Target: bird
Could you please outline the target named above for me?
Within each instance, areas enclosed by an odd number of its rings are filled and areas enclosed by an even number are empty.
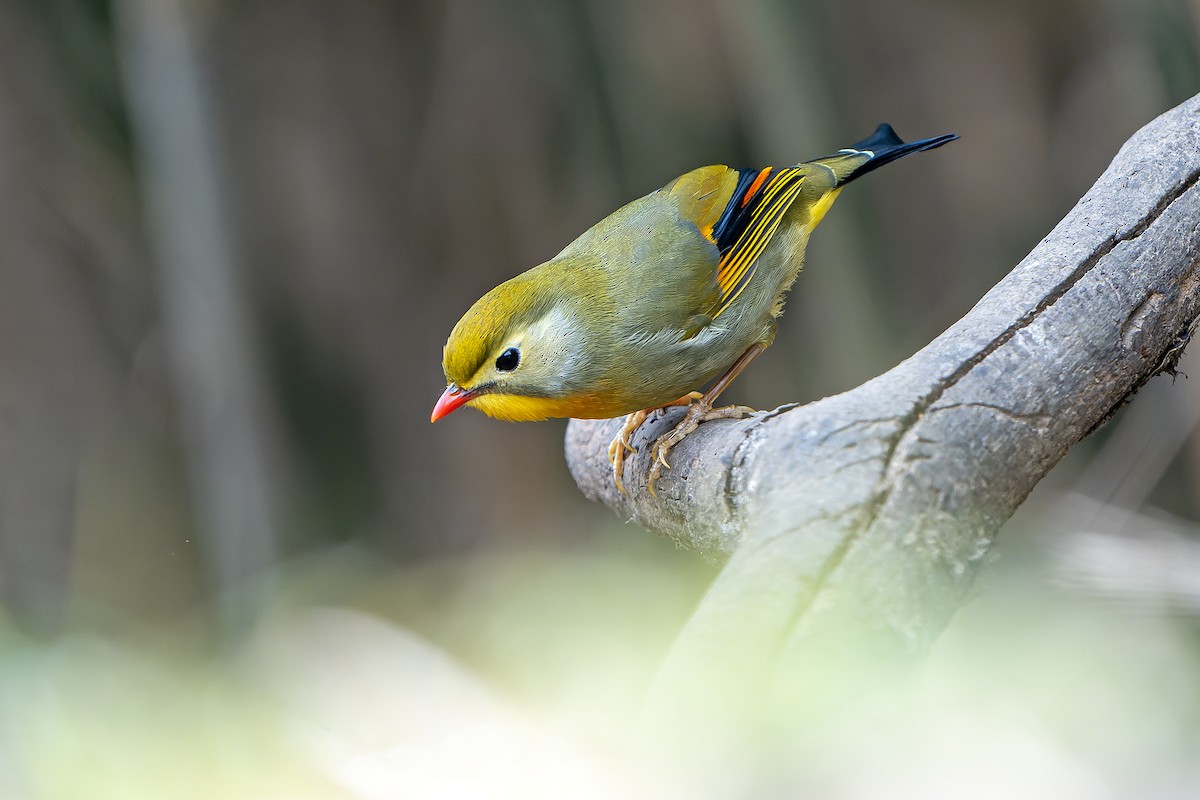
[[[959,137],[952,133],[905,143],[888,123],[881,123],[871,136],[832,154],[783,168],[742,169],[721,165],[703,166],[624,206],[590,228],[551,259],[495,287],[476,302],[453,327],[442,353],[447,385],[431,412],[432,423],[466,405],[500,420],[529,421],[563,417],[600,419],[624,416],[626,421],[608,449],[615,485],[624,494],[625,453],[635,452],[630,439],[653,410],[680,405],[689,407],[679,423],[655,441],[647,484],[652,494],[673,447],[706,420],[743,417],[754,410],[740,406],[714,408],[718,396],[774,339],[787,295],[802,268],[807,241],[846,184],[901,157],[935,148]]]

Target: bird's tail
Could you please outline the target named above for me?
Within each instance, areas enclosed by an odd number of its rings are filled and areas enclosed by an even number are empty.
[[[882,122],[870,137],[830,155],[814,160],[832,169],[837,177],[837,187],[841,186],[875,169],[912,153],[932,149],[958,138],[958,134],[948,134],[912,142],[904,142],[889,124]]]

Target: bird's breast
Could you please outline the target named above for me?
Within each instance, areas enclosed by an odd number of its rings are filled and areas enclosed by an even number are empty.
[[[536,421],[554,418],[575,418],[602,419],[614,417],[638,410],[641,406],[630,408],[627,401],[623,402],[620,396],[612,394],[589,393],[560,397],[536,397],[497,393],[487,393],[473,399],[469,404],[491,417],[507,421]]]

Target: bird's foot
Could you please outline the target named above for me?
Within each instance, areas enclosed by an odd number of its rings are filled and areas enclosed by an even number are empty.
[[[671,467],[666,458],[671,449],[699,427],[702,422],[720,419],[742,419],[756,410],[745,406],[729,406],[713,408],[701,398],[699,402],[695,402],[690,405],[686,414],[674,429],[659,437],[651,451],[652,463],[648,478],[648,486],[651,494],[656,495],[656,482],[664,469],[668,471]]]
[[[611,442],[608,451],[608,457],[613,470],[614,483],[623,496],[627,494],[623,482],[623,471],[626,454],[638,452],[631,444],[631,437],[652,412],[660,409],[654,408],[641,410],[627,415],[625,422],[615,438]],[[683,405],[688,405],[695,401],[703,398],[703,394],[696,390],[676,400],[666,404],[659,408],[664,408]]]
[[[649,415],[649,410],[642,410],[629,414],[626,418],[624,425],[610,444],[608,454],[613,473],[614,483],[623,496],[627,494],[622,479],[626,453],[636,453],[636,449],[632,446],[630,439],[633,434]]]

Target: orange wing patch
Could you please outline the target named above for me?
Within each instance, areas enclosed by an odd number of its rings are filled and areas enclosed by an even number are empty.
[[[741,202],[741,207],[745,207],[755,195],[766,181],[772,171],[773,167],[766,167],[759,172],[754,180],[743,195]]]

